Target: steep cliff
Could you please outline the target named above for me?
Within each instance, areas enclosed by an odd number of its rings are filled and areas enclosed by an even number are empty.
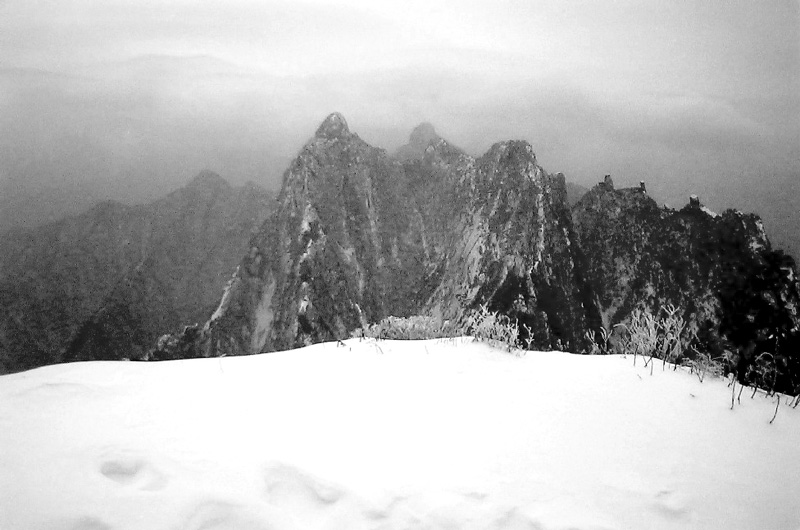
[[[290,348],[308,343],[344,337],[354,328],[391,314],[411,314],[418,308],[413,292],[424,274],[424,267],[418,266],[424,251],[422,227],[411,203],[402,197],[409,191],[408,177],[399,163],[389,158],[384,151],[370,146],[350,131],[344,118],[335,112],[325,120],[285,173],[277,211],[250,243],[250,247],[227,287],[220,305],[203,328],[188,330],[184,337],[163,340],[154,356],[170,358],[192,350],[201,355],[236,354]]]
[[[157,359],[194,355],[242,354],[288,348],[308,343],[345,337],[354,329],[389,315],[401,316],[427,312],[445,319],[459,319],[466,310],[485,304],[526,324],[534,336],[534,343],[543,347],[579,347],[585,327],[580,278],[571,251],[572,229],[563,175],[549,175],[538,166],[530,144],[510,141],[498,144],[477,161],[438,137],[430,127],[416,128],[408,144],[422,149],[400,163],[351,133],[342,115],[332,114],[322,123],[314,138],[307,143],[284,176],[277,212],[254,239],[231,281],[218,308],[204,327],[189,328],[183,337],[165,337],[154,355]]]
[[[452,228],[455,235],[444,258],[442,278],[429,303],[429,310],[444,319],[458,319],[464,311],[482,304],[507,315],[529,329],[537,346],[547,348],[578,348],[586,325],[580,290],[581,284],[572,253],[572,226],[566,199],[564,175],[548,175],[536,162],[536,158],[529,143],[516,141],[495,144],[483,157],[467,165],[453,192],[458,198],[457,224]]]
[[[633,310],[640,309],[656,314],[661,308],[671,304],[687,322],[688,330],[697,336],[696,347],[720,354],[726,349],[736,354],[742,374],[757,354],[765,352],[782,357],[784,363],[797,363],[796,354],[800,292],[794,259],[772,248],[758,216],[730,210],[718,215],[703,207],[695,196],[681,211],[661,207],[641,188],[615,189],[609,178],[584,196],[572,210],[577,244],[590,298],[597,309],[597,318],[590,322],[593,328],[603,327],[610,331],[614,325],[626,322]]]
[[[182,323],[206,319],[251,233],[272,206],[269,194],[254,185],[234,189],[215,173],[202,172],[186,187],[150,205],[130,207],[117,203],[103,203],[84,214],[31,230],[13,231],[0,237],[4,252],[0,260],[0,301],[5,310],[0,320],[0,370],[14,371],[66,360],[141,358],[164,331],[174,329]]]

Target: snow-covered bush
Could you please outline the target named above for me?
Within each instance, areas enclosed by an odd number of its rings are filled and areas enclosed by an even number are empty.
[[[656,314],[640,309],[635,310],[631,315],[630,323],[618,325],[622,330],[619,343],[623,353],[633,353],[635,365],[637,357],[641,355],[645,361],[645,366],[652,365],[654,359],[662,359],[662,368],[666,368],[666,362],[678,364],[683,358],[694,338],[694,334],[687,330],[686,323],[682,316],[678,315],[679,309],[672,305],[668,305],[661,308]]]
[[[443,321],[431,316],[422,316],[400,317],[391,316],[383,319],[379,322],[354,330],[350,336],[380,339],[409,340],[419,340],[470,336],[478,340],[505,348],[509,351],[518,349],[520,336],[518,325],[507,316],[488,310],[487,306],[483,305],[477,309],[467,312],[459,321],[455,322],[448,320]]]
[[[407,340],[417,340],[445,338],[456,336],[455,331],[448,321],[443,322],[431,316],[422,316],[400,317],[390,316],[372,324],[363,329],[357,329],[351,335],[357,338],[361,336],[378,339]]]
[[[496,346],[500,345],[506,348],[510,351],[518,348],[519,332],[518,324],[510,319],[507,315],[503,315],[496,312],[489,311],[486,305],[481,305],[479,309],[471,312],[467,314],[462,324],[464,332],[480,341],[486,342]]]
[[[585,337],[588,348],[585,353],[592,355],[603,355],[613,353],[613,345],[611,341],[611,335],[608,330],[601,327],[599,332],[593,331],[586,331]]]
[[[690,367],[690,372],[696,374],[701,384],[707,375],[714,377],[721,377],[725,374],[726,366],[721,360],[713,358],[709,353],[695,350],[695,355],[688,359],[685,363]]]

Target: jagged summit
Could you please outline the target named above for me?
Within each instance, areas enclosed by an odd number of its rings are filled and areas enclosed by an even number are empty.
[[[429,146],[442,140],[442,138],[437,134],[433,125],[428,122],[423,122],[414,128],[410,134],[408,144],[402,146],[398,148],[394,157],[401,161],[405,161],[422,159],[426,150]]]
[[[431,143],[441,138],[440,137],[435,130],[434,126],[428,122],[423,122],[414,128],[410,135],[409,140],[410,145],[426,147]]]
[[[315,137],[326,139],[334,139],[343,137],[349,135],[350,133],[347,123],[343,115],[337,112],[333,112],[324,120],[315,133]]]
[[[530,143],[524,140],[509,140],[498,142],[492,145],[486,155],[489,156],[496,156],[500,157],[504,156],[530,158],[535,160],[536,156]]]
[[[528,177],[541,176],[542,172],[537,163],[536,156],[531,145],[527,141],[521,140],[512,140],[495,143],[489,150],[480,160],[490,164],[508,168],[512,171],[511,175],[524,175]]]

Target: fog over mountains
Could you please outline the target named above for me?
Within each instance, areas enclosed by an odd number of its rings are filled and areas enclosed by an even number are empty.
[[[579,198],[570,196],[564,174],[546,172],[527,141],[498,141],[481,157],[473,158],[438,135],[430,124],[420,124],[394,156],[364,141],[338,112],[329,115],[287,168],[276,204],[254,184],[234,189],[215,173],[201,172],[187,187],[145,207],[133,208],[109,201],[79,216],[33,230],[13,230],[1,238],[5,249],[0,295],[8,311],[0,327],[0,355],[6,372],[70,360],[119,359],[154,360],[255,354],[345,338],[383,318],[423,315],[443,324],[465,325],[472,311],[482,307],[506,316],[520,327],[519,341],[530,348],[593,352],[592,339],[607,333],[618,334],[641,311],[658,317],[665,309],[685,321],[683,355],[705,354],[721,359],[745,381],[765,351],[780,369],[772,384],[788,392],[796,391],[800,374],[799,284],[795,259],[773,248],[759,216],[732,210],[714,213],[693,195],[680,210],[658,205],[644,184],[618,188],[610,175]]]
[[[65,213],[78,213],[97,200],[117,200],[127,204],[148,202],[182,186],[188,176],[208,167],[238,185],[250,180],[277,192],[283,170],[321,119],[333,109],[341,110],[366,141],[391,151],[406,143],[408,131],[425,120],[472,157],[485,153],[497,138],[528,140],[545,166],[588,188],[609,173],[619,186],[632,186],[644,179],[657,202],[678,206],[695,193],[715,212],[729,207],[759,212],[777,245],[794,245],[799,225],[800,147],[800,11],[796,2],[779,0],[760,10],[719,0],[670,6],[656,4],[532,2],[504,0],[490,4],[452,2],[448,0],[370,3],[359,0],[292,2],[152,2],[144,10],[129,1],[49,3],[44,11],[15,0],[0,4],[0,92],[0,228],[55,220]]]
[[[718,215],[694,198],[682,209],[663,208],[642,185],[623,187],[609,175],[591,191],[543,169],[530,143],[516,140],[494,143],[482,157],[473,157],[441,136],[428,121],[417,126],[392,156],[353,133],[343,115],[334,112],[326,118],[285,171],[274,213],[262,190],[250,183],[237,192],[215,173],[204,171],[186,188],[168,197],[198,197],[181,203],[166,198],[138,208],[108,201],[79,216],[35,229],[15,229],[3,235],[5,298],[8,311],[4,334],[4,356],[9,370],[67,360],[102,358],[163,358],[255,353],[345,337],[354,329],[390,315],[431,314],[446,320],[462,318],[464,310],[486,304],[524,324],[539,347],[582,351],[586,333],[624,323],[634,309],[676,305],[713,349],[750,348],[777,334],[795,334],[797,288],[792,259],[774,251],[760,218],[733,211]],[[243,257],[212,319],[210,309],[223,277],[232,273],[238,257]],[[139,239],[171,242],[164,248],[144,246],[141,255],[118,254]],[[195,326],[155,349],[154,339],[182,324]],[[203,296],[192,295],[191,285],[203,285]],[[217,279],[213,284],[199,278],[205,273]],[[206,202],[219,210],[209,218]],[[156,298],[174,290],[167,303]],[[24,315],[37,311],[36,319],[26,321]],[[30,285],[17,282],[20,272]]]
[[[305,208],[285,201],[307,197],[319,216],[358,214],[381,229],[361,241],[364,218],[340,228],[323,227],[324,237],[342,236],[341,248],[374,249],[355,260],[366,276],[375,272],[382,301],[401,293],[406,306],[349,300],[375,309],[370,318],[394,311],[445,309],[452,301],[426,306],[435,292],[490,276],[499,282],[471,295],[475,304],[508,287],[509,273],[553,258],[558,264],[544,294],[535,280],[520,281],[508,292],[526,291],[528,298],[502,309],[521,313],[551,341],[580,335],[584,320],[590,328],[620,318],[645,295],[681,304],[706,288],[728,293],[753,281],[766,300],[760,307],[791,305],[789,267],[776,249],[799,253],[800,195],[800,9],[796,2],[778,0],[759,10],[721,0],[679,5],[501,0],[488,4],[437,0],[371,3],[363,0],[150,2],[145,9],[129,0],[34,4],[14,0],[0,4],[0,227],[9,260],[38,254],[21,248],[41,245],[62,227],[100,217],[115,220],[182,188],[189,177],[209,169],[238,187],[250,182],[279,196],[283,218],[270,217],[269,226],[295,236]],[[311,168],[333,177],[325,198],[341,196],[343,170],[325,149],[310,159],[308,137],[333,109],[349,119],[348,132],[359,138],[363,158],[351,161],[363,173],[348,176],[346,184],[369,195],[325,209],[309,190],[286,185]],[[254,266],[249,282],[266,282],[267,252],[300,252],[269,243],[274,236],[256,217],[273,214],[260,209],[250,217],[258,233],[232,261]],[[620,259],[615,273],[581,264],[597,237],[633,226],[640,232],[622,238],[647,257],[637,262],[621,247],[601,259],[606,266]],[[543,231],[526,234],[526,245],[497,228],[524,218]],[[155,290],[130,276],[140,262],[125,259],[109,268],[146,292]],[[604,289],[632,270],[640,274],[629,290],[604,298]],[[757,315],[747,328],[757,342],[768,327],[792,328],[781,317],[762,328]],[[338,335],[359,320],[349,308],[331,328]],[[325,245],[320,260],[353,258]],[[620,226],[605,214],[617,207],[628,212]],[[729,302],[723,297],[702,306],[710,315]],[[555,291],[564,305],[539,307]],[[488,251],[482,258],[465,249],[470,241]],[[291,275],[281,274],[289,294],[298,296]],[[416,295],[383,279],[416,285]],[[706,328],[719,331],[724,319],[714,317]],[[97,331],[112,317],[92,316]],[[481,192],[464,183],[494,182]],[[18,270],[7,264],[1,273],[11,279]],[[189,240],[200,235],[192,223],[185,232]],[[73,334],[69,325],[56,333],[61,339]],[[488,257],[504,266],[484,270]],[[578,211],[581,189],[592,189]],[[131,356],[148,354],[144,342]],[[426,153],[441,140],[448,148]],[[732,315],[748,312],[731,302]],[[131,297],[116,289],[116,302]],[[598,225],[606,232],[586,237]],[[479,219],[490,228],[469,225]]]

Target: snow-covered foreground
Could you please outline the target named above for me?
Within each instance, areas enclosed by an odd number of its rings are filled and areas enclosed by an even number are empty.
[[[657,528],[786,529],[800,528],[800,411],[782,406],[773,425],[774,401],[744,393],[741,405],[730,411],[730,391],[721,379],[700,383],[688,373],[634,368],[631,358],[577,356],[561,353],[530,353],[521,358],[463,339],[456,341],[399,342],[348,341],[344,347],[326,343],[299,350],[249,357],[150,363],[97,362],[55,366],[0,378],[0,529],[205,529],[234,529],[385,528],[512,529]]]

